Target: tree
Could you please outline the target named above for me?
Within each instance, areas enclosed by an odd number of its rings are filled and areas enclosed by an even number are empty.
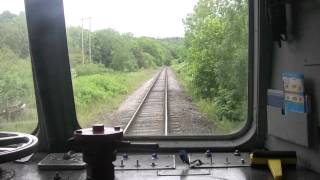
[[[110,65],[111,68],[115,70],[122,71],[135,71],[137,68],[137,64],[135,60],[134,56],[130,50],[130,49],[126,43],[122,42],[118,44],[117,45],[116,49],[115,47],[111,54],[112,56],[112,61]]]
[[[10,49],[21,58],[25,58],[29,57],[29,48],[26,23],[26,18],[24,13],[22,12],[18,15],[13,14],[7,11],[4,11],[0,16],[0,32],[1,36],[0,41],[0,48],[6,48]]]
[[[11,106],[17,104],[18,101],[26,102],[31,100],[27,98],[33,93],[32,89],[33,89],[31,69],[30,62],[19,58],[14,52],[9,49],[0,49],[0,61],[1,65],[0,78],[0,110],[6,109]]]
[[[217,106],[217,115],[219,119],[242,120],[245,113],[244,109],[247,99],[247,72],[248,32],[247,28],[248,24],[248,15],[247,0],[200,0],[194,9],[194,13],[190,15],[184,20],[185,26],[185,45],[187,53],[187,67],[189,76],[191,76],[191,83],[195,87],[197,95],[203,98],[210,99]]]
[[[160,45],[154,40],[150,38],[144,37],[140,38],[139,37],[138,42],[139,46],[143,49],[143,51],[149,54],[155,58],[155,64],[158,66],[164,65],[163,64],[164,59],[163,55],[163,51]]]
[[[94,62],[98,62],[103,64],[107,67],[109,67],[112,62],[112,52],[115,47],[115,44],[120,41],[120,34],[117,32],[111,29],[107,29],[105,30],[100,30],[93,33],[92,42],[92,46],[94,47],[92,50],[92,57]]]

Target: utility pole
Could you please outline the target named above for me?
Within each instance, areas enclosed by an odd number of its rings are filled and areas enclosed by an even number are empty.
[[[89,22],[89,31],[87,37],[88,35],[89,47],[89,62],[92,62],[92,57],[91,42],[91,19],[93,18],[89,17],[85,18],[82,17],[81,19],[82,23],[81,39],[82,55],[82,64],[86,63],[85,62],[85,58],[84,43],[84,20],[88,20]]]
[[[91,43],[91,22],[92,18],[90,17],[88,18],[89,22],[89,60],[90,64],[92,62],[92,58]]]
[[[84,18],[80,19],[82,20],[82,26],[81,37],[81,41],[82,45],[81,43],[82,51],[82,63],[83,65],[85,60],[84,53],[84,31],[83,27],[84,23],[83,25],[84,21]]]

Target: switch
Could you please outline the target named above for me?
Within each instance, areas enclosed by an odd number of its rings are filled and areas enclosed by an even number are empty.
[[[211,150],[206,150],[205,154],[207,158],[208,156],[208,158],[212,157],[212,153]]]
[[[154,153],[151,155],[153,160],[159,159],[158,158],[158,154],[156,153]]]
[[[127,160],[128,158],[128,154],[124,153],[122,156],[124,160]]]
[[[241,155],[239,151],[239,150],[236,149],[234,152],[235,157],[236,156],[240,156]]]

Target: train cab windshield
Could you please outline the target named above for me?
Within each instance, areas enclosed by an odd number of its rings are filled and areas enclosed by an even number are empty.
[[[76,112],[76,122],[83,128],[99,123],[108,126],[118,126],[124,129],[125,136],[176,136],[183,137],[228,135],[237,133],[252,121],[251,82],[249,77],[252,70],[249,57],[249,4],[248,0],[234,1],[219,1],[193,0],[185,2],[179,1],[129,1],[86,1],[76,2],[68,0],[63,0],[64,14],[67,45],[69,69],[71,76],[74,104]],[[0,15],[2,36],[1,47],[3,65],[1,69],[1,99],[0,130],[8,131],[33,132],[37,126],[38,121],[37,109],[29,50],[29,43],[25,9],[23,1],[18,5],[10,1],[5,1]],[[49,44],[52,37],[46,37]]]

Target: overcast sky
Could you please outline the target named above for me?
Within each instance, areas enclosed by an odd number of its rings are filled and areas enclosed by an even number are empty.
[[[108,28],[112,28],[123,33],[124,32],[130,32],[137,36],[165,37],[184,36],[184,29],[182,19],[186,17],[188,13],[192,13],[193,8],[198,0],[64,0],[65,17],[67,26],[81,26],[81,17],[92,17],[92,21],[91,26],[93,30]],[[0,12],[7,10],[18,14],[20,11],[24,11],[24,0],[0,0]],[[84,21],[84,28],[89,28],[89,21],[88,20]]]

